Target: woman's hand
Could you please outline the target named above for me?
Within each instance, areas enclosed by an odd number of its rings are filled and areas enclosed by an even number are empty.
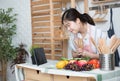
[[[78,48],[77,51],[78,54],[76,55],[80,56],[84,56],[84,50],[82,48]]]
[[[83,56],[83,49],[79,48],[75,51],[72,51],[72,53],[74,58],[76,57],[80,58],[79,57]]]
[[[78,48],[77,51],[78,53],[82,53],[83,51],[83,49],[82,48]]]
[[[88,55],[90,53],[87,51],[79,48],[77,51],[78,51],[78,56],[80,56],[80,55],[84,57]]]

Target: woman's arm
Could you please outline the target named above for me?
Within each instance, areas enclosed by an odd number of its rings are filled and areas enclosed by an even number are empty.
[[[99,54],[91,53],[87,51],[84,51],[82,54],[82,56],[87,57],[99,59]]]

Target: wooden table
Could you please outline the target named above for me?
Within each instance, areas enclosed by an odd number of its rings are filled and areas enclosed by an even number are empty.
[[[61,70],[55,68],[55,63],[58,61],[50,61],[52,60],[48,61],[48,63],[38,66],[37,65],[27,64],[28,63],[24,64],[20,64],[16,65],[16,69],[15,70],[17,81],[20,81],[20,77],[21,77],[19,73],[21,72],[18,70],[22,69],[23,72],[21,73],[24,74],[22,77],[24,80],[25,81],[114,81],[112,80],[117,81],[119,81],[120,79],[120,68],[115,68],[115,70],[111,71],[102,71],[98,69],[97,69],[90,71],[77,72],[68,70],[61,69]]]

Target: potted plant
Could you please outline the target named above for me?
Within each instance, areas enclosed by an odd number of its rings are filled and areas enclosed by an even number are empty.
[[[2,67],[2,72],[3,78],[2,76],[2,81],[6,81],[6,71],[7,67],[6,69],[7,65],[7,62],[15,58],[16,56],[16,49],[12,44],[12,39],[14,34],[15,36],[16,32],[16,24],[15,23],[16,19],[16,15],[18,14],[13,13],[13,9],[11,8],[7,8],[9,9],[0,9],[0,61],[3,68]]]
[[[18,47],[16,47],[16,54],[17,54],[15,58],[12,60],[11,65],[11,69],[13,70],[12,73],[14,72],[14,65],[17,64],[25,63],[27,59],[27,55],[28,57],[29,55],[25,48],[26,45],[22,43],[18,45],[20,46]]]

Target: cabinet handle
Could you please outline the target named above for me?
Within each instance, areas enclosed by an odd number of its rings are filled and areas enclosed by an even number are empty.
[[[39,74],[39,70],[36,70],[37,74]]]
[[[69,77],[71,76],[66,76],[67,79],[71,78]]]

